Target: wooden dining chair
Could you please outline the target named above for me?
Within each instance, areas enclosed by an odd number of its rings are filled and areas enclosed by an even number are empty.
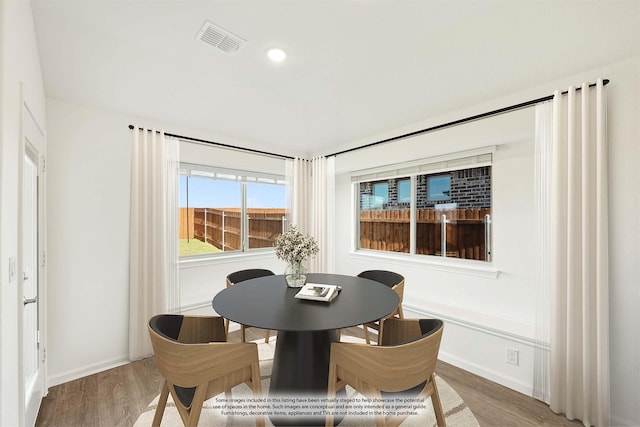
[[[369,327],[378,331],[378,345],[380,342],[380,337],[382,336],[383,320],[385,319],[394,318],[403,319],[404,317],[402,307],[405,280],[403,276],[394,272],[383,270],[366,270],[357,275],[359,277],[366,278],[383,284],[389,287],[398,294],[400,301],[396,309],[384,318],[374,322],[368,323],[363,325],[364,335],[367,344],[370,344]]]
[[[246,269],[233,272],[226,277],[226,286],[229,287],[241,282],[260,277],[275,275],[271,270],[263,269]],[[241,323],[241,338],[242,342],[246,342],[246,337],[245,330],[249,327]],[[270,330],[266,330],[265,337],[265,343],[268,343],[270,338]],[[229,325],[230,321],[226,318],[226,323],[225,330],[228,336],[229,330]]]
[[[161,424],[169,393],[185,426],[190,427],[198,424],[203,404],[206,400],[223,392],[231,399],[231,388],[244,382],[252,390],[254,398],[260,398],[262,392],[257,345],[253,343],[227,343],[222,317],[209,317],[162,314],[150,319],[148,328],[158,369],[165,380],[154,417],[152,425],[157,426]],[[256,426],[265,426],[263,415],[257,415]]]
[[[328,380],[328,398],[330,403],[335,397],[337,392],[348,385],[368,398],[393,403],[395,397],[422,399],[431,398],[438,427],[445,427],[445,421],[434,373],[444,326],[440,319],[387,319],[382,334],[381,345],[375,346],[364,344],[338,342],[332,343],[331,347]],[[408,416],[386,415],[382,411],[375,416],[375,426],[399,426]],[[335,418],[331,415],[326,418],[326,427],[332,427]]]

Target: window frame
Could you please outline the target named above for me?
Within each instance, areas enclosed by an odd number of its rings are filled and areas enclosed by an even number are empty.
[[[271,247],[249,248],[249,225],[247,192],[249,184],[257,184],[276,185],[284,187],[284,215],[289,221],[289,213],[286,204],[287,182],[284,174],[267,173],[238,169],[227,168],[189,162],[179,162],[179,180],[184,176],[191,176],[231,181],[240,183],[240,234],[241,248],[237,250],[193,255],[179,255],[179,263],[190,263],[212,259],[274,253],[275,249]],[[182,208],[179,203],[178,209]]]
[[[494,259],[492,251],[494,231],[492,218],[490,217],[489,260],[481,260],[416,253],[417,229],[417,177],[421,175],[435,175],[453,171],[477,168],[485,166],[492,167],[495,150],[495,145],[478,149],[415,161],[401,165],[389,165],[362,171],[356,171],[351,174],[352,190],[354,196],[352,225],[355,223],[352,244],[353,254],[366,257],[379,257],[413,261],[422,264],[428,264],[439,270],[446,270],[475,272],[487,277],[497,277],[498,273],[493,267]],[[395,179],[399,182],[405,179],[410,179],[411,185],[409,232],[409,253],[365,248],[360,247],[361,226],[360,209],[360,184],[370,182]],[[491,177],[491,209],[493,205],[493,167]],[[443,202],[451,202],[450,198]],[[439,202],[433,200],[429,202]]]

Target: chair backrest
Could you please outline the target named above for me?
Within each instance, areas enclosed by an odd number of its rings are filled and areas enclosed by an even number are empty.
[[[395,362],[402,372],[404,370],[404,384],[400,381],[403,376],[400,372],[396,371],[397,375],[395,389],[391,385],[388,389],[379,388],[384,391],[403,391],[408,389],[407,384],[416,382],[416,378],[419,378],[421,383],[429,379],[435,371],[444,324],[441,319],[387,319],[384,324],[384,328],[381,340],[382,346],[399,350]]]
[[[396,392],[407,391],[430,379],[435,370],[444,325],[442,321],[437,319],[387,319],[384,324],[384,328],[381,346],[371,346],[359,344],[337,343],[332,344],[332,360],[336,361],[339,370],[350,385],[359,384],[370,390],[360,390],[367,394],[374,389],[380,392]]]
[[[227,287],[237,283],[248,280],[260,277],[269,276],[274,274],[271,270],[265,269],[247,269],[243,270],[240,270],[229,274],[226,279],[227,281]]]
[[[383,270],[366,270],[357,275],[360,277],[370,279],[384,284],[389,287],[392,287],[404,281],[404,277],[397,273],[389,271]]]
[[[183,315],[164,314],[155,316],[149,321],[149,325],[152,330],[158,334],[166,338],[177,342],[184,317]]]
[[[164,378],[171,383],[185,387],[192,387],[203,382],[203,378],[209,377],[209,370],[215,365],[221,363],[225,358],[234,357],[232,353],[235,349],[235,343],[226,343],[223,318],[215,317],[186,316],[169,314],[162,314],[153,317],[149,322],[149,332],[158,369]]]
[[[183,344],[194,344],[214,342],[226,342],[226,338],[221,317],[199,316],[187,316],[172,314],[163,314],[152,317],[149,322],[149,327],[155,332],[166,339]]]
[[[442,320],[438,319],[405,319],[401,322],[398,322],[397,319],[387,319],[385,322],[385,327],[381,341],[381,345],[386,346],[395,346],[409,343],[423,339],[432,335],[442,329],[444,325]]]
[[[404,285],[404,277],[400,274],[393,272],[385,270],[366,270],[357,275],[360,277],[376,281],[385,285],[393,289],[397,293],[399,297],[401,302],[403,301]]]
[[[149,319],[148,329],[158,370],[164,378],[165,382],[154,420],[154,425],[159,425],[166,403],[167,393],[171,393],[185,425],[196,425],[204,401],[239,384],[246,383],[254,392],[254,397],[259,396],[261,392],[258,352],[256,343],[227,343],[223,318],[218,316],[187,316],[171,314],[161,314]],[[259,416],[256,422],[263,427],[265,421]]]

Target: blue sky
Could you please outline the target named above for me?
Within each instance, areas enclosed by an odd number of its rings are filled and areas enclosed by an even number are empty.
[[[241,207],[241,183],[235,181],[215,180],[210,178],[194,177],[190,177],[189,182],[189,207],[208,207],[212,208],[231,207]],[[278,185],[247,183],[247,207],[252,208],[286,208],[285,186]],[[180,194],[179,207],[187,207],[186,188],[186,176],[180,176]]]

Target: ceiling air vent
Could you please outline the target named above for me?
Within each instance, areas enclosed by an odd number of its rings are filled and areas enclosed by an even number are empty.
[[[206,44],[220,49],[230,54],[235,52],[246,43],[246,40],[219,27],[208,21],[205,21],[196,38],[198,40]]]

